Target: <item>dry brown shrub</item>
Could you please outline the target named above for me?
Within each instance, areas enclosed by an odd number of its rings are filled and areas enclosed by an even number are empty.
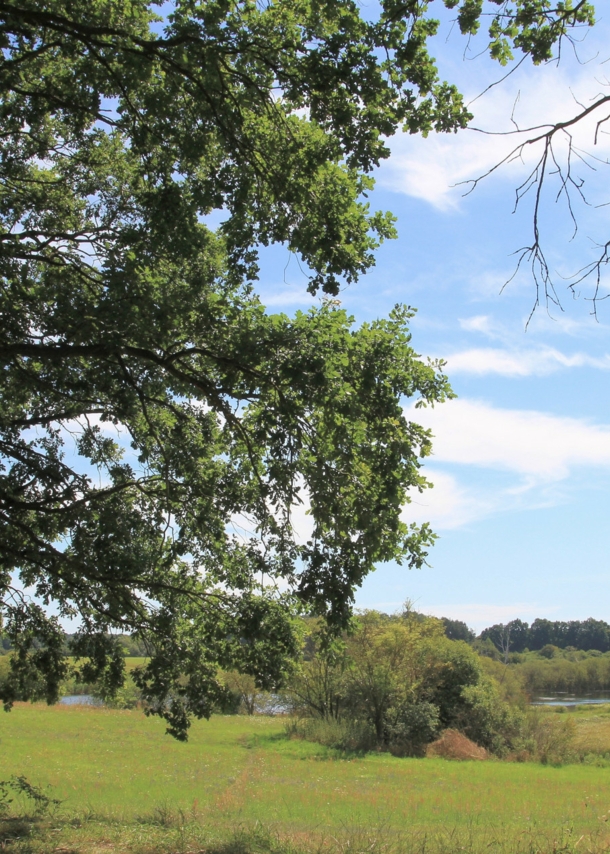
[[[437,757],[455,760],[483,760],[489,757],[486,750],[478,745],[456,730],[452,729],[446,729],[437,740],[431,743],[428,747],[426,752],[426,756],[431,757]]]

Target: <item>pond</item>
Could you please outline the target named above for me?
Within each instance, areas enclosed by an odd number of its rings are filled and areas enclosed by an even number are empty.
[[[531,705],[542,706],[561,706],[572,707],[584,705],[610,704],[610,691],[599,691],[585,694],[574,694],[567,692],[556,692],[551,695],[544,696],[540,696],[533,698]]]
[[[102,701],[88,694],[84,694],[80,695],[68,695],[60,698],[59,703],[65,705],[91,705],[98,706],[102,705]]]

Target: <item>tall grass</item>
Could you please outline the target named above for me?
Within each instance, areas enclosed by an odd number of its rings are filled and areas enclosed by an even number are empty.
[[[137,854],[464,854],[601,854],[610,850],[610,836],[604,827],[581,833],[567,822],[550,831],[533,827],[522,829],[501,825],[484,825],[479,822],[460,828],[439,824],[432,830],[397,830],[384,823],[350,824],[337,829],[316,828],[305,831],[287,830],[265,822],[239,823],[230,829],[210,826],[176,812],[173,816],[164,814],[161,820],[151,817],[127,824],[108,817],[88,816],[58,825],[58,821],[42,823],[22,818],[0,823],[0,845],[19,854],[97,854],[101,852],[133,852]]]
[[[326,719],[310,717],[300,718],[295,717],[289,719],[285,726],[285,732],[288,738],[300,738],[346,754],[363,754],[376,748],[377,740],[374,731],[368,722],[346,720]]]

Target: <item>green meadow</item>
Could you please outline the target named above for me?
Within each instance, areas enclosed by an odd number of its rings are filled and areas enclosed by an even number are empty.
[[[610,768],[579,764],[558,767],[496,761],[456,762],[440,759],[400,759],[387,754],[341,757],[317,745],[286,738],[281,718],[220,716],[193,725],[188,743],[179,743],[164,734],[164,724],[139,712],[98,708],[17,704],[11,713],[0,715],[0,780],[21,774],[63,802],[45,821],[31,821],[26,831],[4,833],[4,844],[16,850],[83,851],[112,848],[118,850],[208,850],[212,844],[234,845],[238,837],[241,848],[262,847],[300,850],[338,847],[357,850],[478,851],[603,851],[610,846],[606,822],[610,809]],[[608,713],[580,716],[579,727],[591,737],[610,736]],[[18,809],[19,797],[10,809]]]

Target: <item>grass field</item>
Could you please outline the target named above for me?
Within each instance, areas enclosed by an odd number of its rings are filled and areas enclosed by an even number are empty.
[[[606,821],[610,810],[610,769],[576,764],[560,767],[498,762],[452,762],[440,759],[398,759],[383,753],[341,760],[317,745],[284,738],[281,719],[216,716],[209,722],[196,722],[186,745],[164,735],[164,724],[137,711],[17,704],[12,713],[0,715],[0,779],[23,774],[34,784],[53,787],[51,793],[64,801],[56,818],[37,835],[27,837],[28,850],[79,851],[101,848],[140,850],[180,847],[199,851],[205,848],[201,833],[225,839],[237,829],[264,825],[276,837],[302,848],[322,839],[336,846],[366,850],[401,839],[401,851],[418,842],[418,850],[528,851],[577,850],[601,851],[610,847]],[[603,712],[577,715],[579,739],[610,739],[610,714]],[[10,842],[13,847],[26,844],[23,839]],[[372,832],[378,842],[369,844]]]

